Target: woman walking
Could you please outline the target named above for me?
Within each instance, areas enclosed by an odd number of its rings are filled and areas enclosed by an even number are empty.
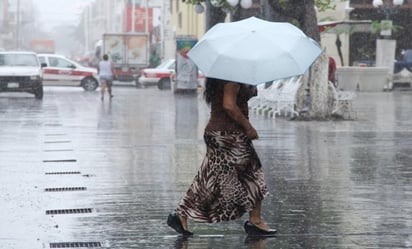
[[[177,232],[184,235],[192,235],[188,227],[188,219],[198,222],[213,223],[232,220],[239,218],[245,213],[249,212],[249,219],[244,225],[246,233],[250,235],[261,235],[266,236],[275,234],[276,230],[270,229],[261,216],[261,204],[267,192],[260,161],[251,141],[258,138],[258,134],[248,119],[248,100],[256,94],[256,87],[207,77],[204,95],[206,101],[211,107],[211,116],[204,133],[204,139],[207,149],[206,155],[198,172],[186,193],[180,201],[175,211],[168,215],[167,224]]]
[[[107,88],[110,98],[113,98],[112,89],[112,85],[115,74],[114,68],[112,62],[108,60],[108,55],[106,54],[104,55],[103,56],[103,60],[99,62],[97,70],[98,70],[99,77],[101,82],[101,100],[104,100],[105,89]]]

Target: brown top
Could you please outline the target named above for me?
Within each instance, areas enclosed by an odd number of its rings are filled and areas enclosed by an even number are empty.
[[[207,125],[205,129],[207,131],[235,131],[244,132],[244,128],[238,123],[230,117],[224,109],[223,106],[224,83],[216,85],[217,89],[216,94],[211,97],[211,116]],[[237,104],[243,114],[248,119],[248,101],[251,97],[256,96],[256,88],[257,87],[243,84],[240,84],[239,92],[237,98]]]

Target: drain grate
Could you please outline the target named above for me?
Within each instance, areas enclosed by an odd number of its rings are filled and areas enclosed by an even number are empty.
[[[84,191],[88,189],[85,187],[61,187],[59,188],[45,188],[45,191],[48,192],[56,192],[73,191]]]
[[[84,247],[89,248],[98,247],[102,247],[102,246],[101,242],[60,242],[56,243],[50,243],[50,248],[73,248]]]
[[[44,160],[42,161],[46,163],[53,162],[77,162],[77,160],[75,159],[55,159],[51,160]]]
[[[81,172],[79,171],[69,171],[67,172],[47,172],[44,174],[49,175],[64,175],[77,174],[81,174]]]
[[[92,208],[81,208],[77,209],[69,209],[51,210],[46,210],[46,215],[50,215],[67,214],[77,214],[92,213]]]
[[[44,152],[60,152],[73,151],[73,149],[45,149]]]
[[[51,143],[69,143],[72,141],[66,140],[62,140],[58,141],[45,141],[44,143],[48,144]]]

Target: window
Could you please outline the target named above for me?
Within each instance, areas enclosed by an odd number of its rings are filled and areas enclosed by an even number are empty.
[[[32,54],[1,54],[0,57],[0,65],[15,66],[38,66],[38,63],[36,55]]]
[[[41,64],[42,62],[42,64],[45,63],[46,63],[46,61],[44,57],[38,57]]]
[[[66,60],[61,58],[49,57],[50,66],[52,67],[69,68],[73,68],[74,66],[73,64]]]
[[[59,58],[57,59],[58,63],[58,67],[72,68],[73,66],[73,64],[68,61],[64,59]]]

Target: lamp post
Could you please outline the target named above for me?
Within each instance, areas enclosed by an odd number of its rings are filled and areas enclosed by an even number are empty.
[[[404,0],[393,0],[392,2],[387,0],[373,0],[373,6],[377,8],[383,13],[384,13],[387,20],[389,20],[392,14],[395,14],[398,10],[398,9],[404,2]]]
[[[251,7],[253,3],[252,0],[210,0],[211,5],[215,7],[220,7],[225,8],[223,7],[228,7],[227,5],[234,8],[238,6],[238,5],[243,9],[247,9]],[[199,14],[203,13],[205,9],[203,5],[199,1],[195,6],[195,12]]]

